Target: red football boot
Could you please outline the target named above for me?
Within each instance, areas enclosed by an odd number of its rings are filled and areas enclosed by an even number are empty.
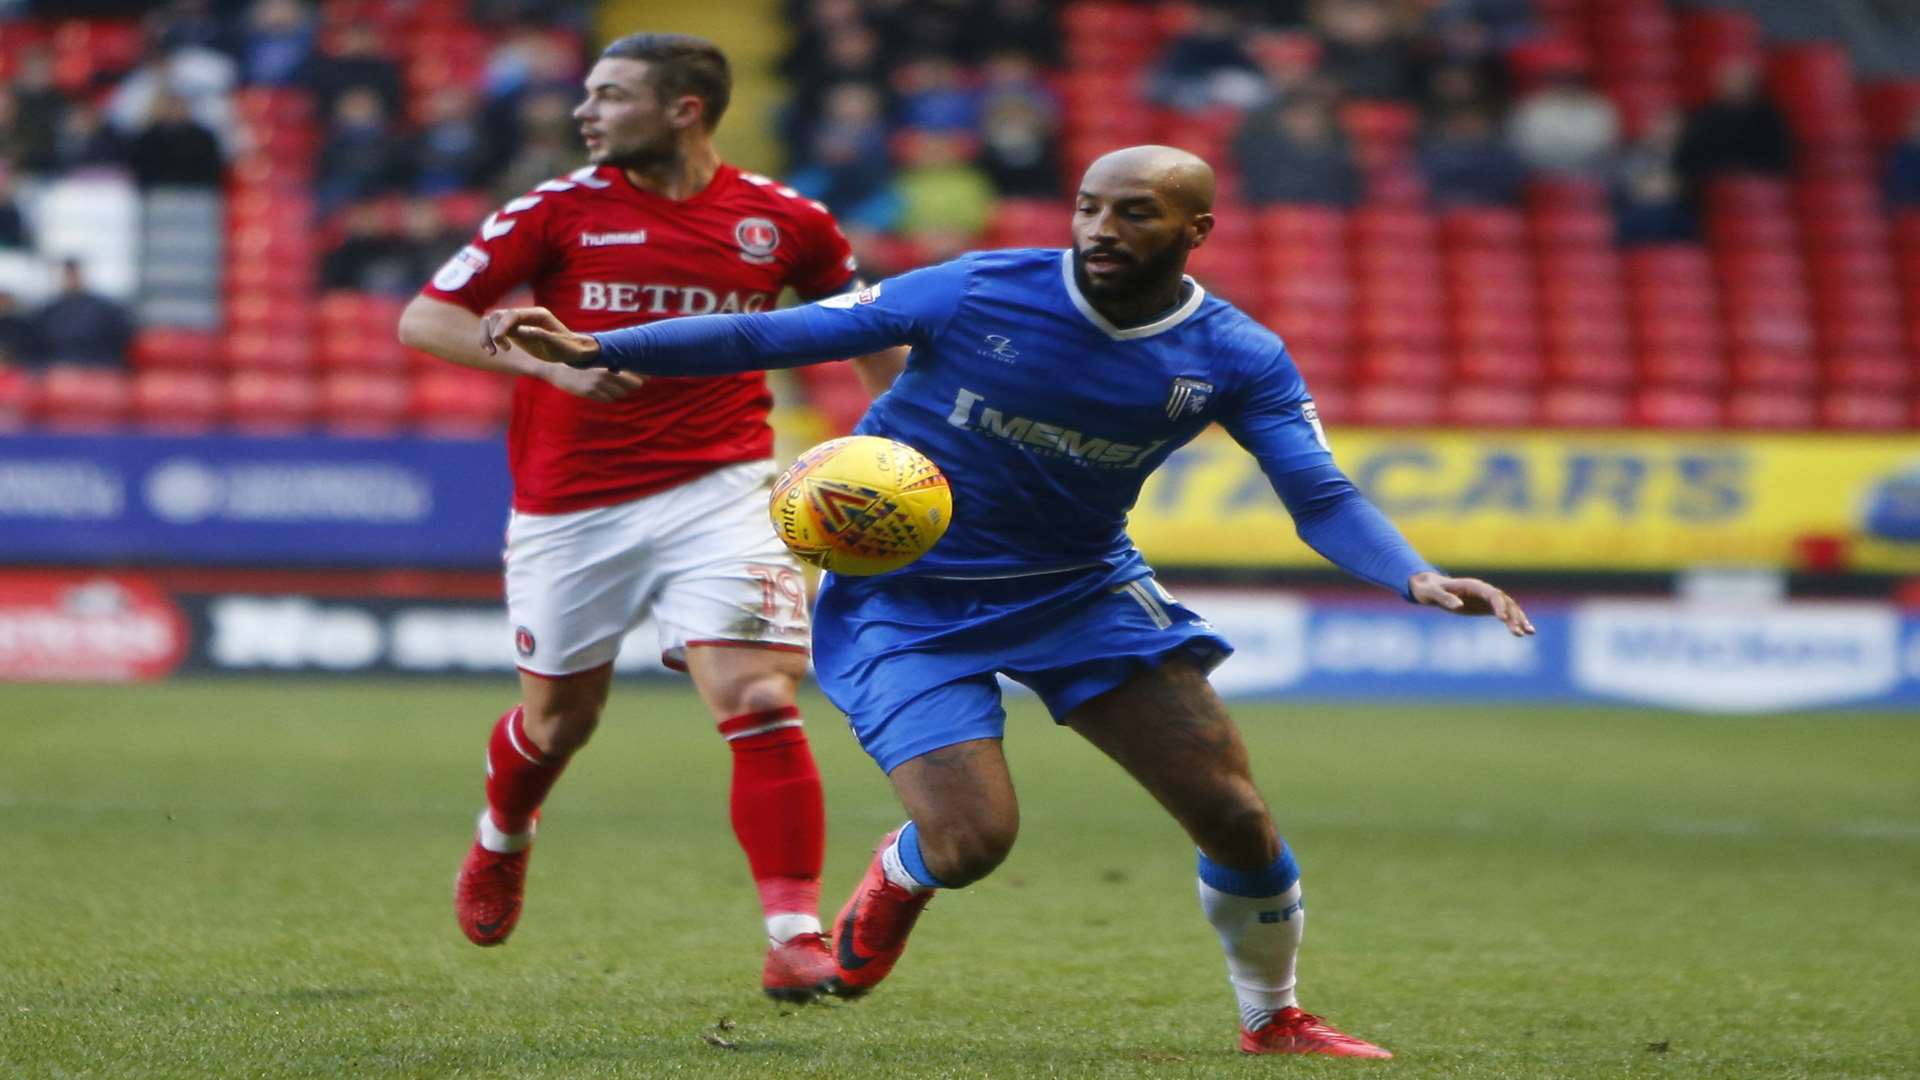
[[[515,927],[521,912],[530,847],[511,853],[494,852],[483,847],[476,838],[456,877],[454,895],[455,913],[461,929],[475,945],[492,946],[504,943]]]
[[[799,1003],[811,1001],[829,985],[836,971],[833,955],[822,935],[818,933],[803,933],[769,949],[763,969],[763,989],[767,996],[776,1000]]]
[[[863,996],[886,977],[904,951],[910,930],[933,895],[932,889],[916,893],[886,880],[880,856],[897,836],[897,830],[884,837],[864,875],[835,921],[835,969],[827,991],[845,999]]]
[[[1343,1057],[1389,1059],[1393,1055],[1383,1048],[1342,1033],[1317,1016],[1292,1006],[1277,1011],[1266,1024],[1254,1031],[1242,1029],[1239,1048],[1245,1053],[1314,1054]]]

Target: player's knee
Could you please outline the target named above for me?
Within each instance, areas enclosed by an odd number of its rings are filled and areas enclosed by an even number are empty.
[[[920,835],[923,853],[930,871],[949,887],[960,887],[984,878],[1005,861],[1017,836],[1017,821],[981,821],[943,827],[931,835],[923,825]]]
[[[730,687],[727,695],[729,714],[736,716],[784,709],[794,705],[796,696],[796,679],[785,672],[766,672],[742,678]]]
[[[528,704],[523,715],[523,729],[542,753],[554,757],[568,757],[586,744],[597,727],[600,710],[581,705],[557,705],[537,706]]]

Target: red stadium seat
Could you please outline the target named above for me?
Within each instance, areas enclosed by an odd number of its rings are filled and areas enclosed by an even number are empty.
[[[1431,388],[1388,384],[1373,384],[1361,387],[1352,398],[1353,422],[1362,425],[1388,427],[1434,426],[1440,423],[1443,416],[1441,396]]]
[[[1861,392],[1876,392],[1882,395],[1896,395],[1904,391],[1913,381],[1913,370],[1906,355],[1897,349],[1889,352],[1828,355],[1823,365],[1822,376],[1825,384],[1836,389]]]
[[[1689,429],[1711,429],[1722,425],[1724,412],[1720,398],[1713,393],[1681,387],[1651,387],[1639,391],[1633,398],[1632,419],[1637,425],[1658,428]]]
[[[1869,137],[1876,148],[1885,150],[1905,138],[1920,101],[1920,80],[1880,82],[1864,86],[1862,94],[1862,109]]]
[[[149,429],[176,432],[195,432],[209,430],[222,422],[225,405],[225,379],[214,373],[159,368],[140,372],[134,375],[131,392],[131,415],[135,422]]]
[[[1624,387],[1633,381],[1637,372],[1632,353],[1624,343],[1614,345],[1563,343],[1549,341],[1544,352],[1547,378],[1553,383],[1592,386]]]
[[[420,429],[432,434],[459,436],[485,435],[498,430],[506,421],[511,385],[509,378],[488,373],[458,369],[442,364],[446,370],[427,371],[413,377],[409,415]]]
[[[131,403],[130,380],[117,370],[71,365],[56,365],[44,371],[37,380],[31,414],[39,424],[52,428],[90,431],[111,430],[120,426],[126,418]]]
[[[1632,416],[1631,402],[1627,395],[1615,389],[1589,386],[1568,385],[1551,387],[1541,396],[1540,421],[1548,426],[1582,428],[1617,428],[1629,426]]]
[[[1725,422],[1732,427],[1753,429],[1796,430],[1814,427],[1817,415],[1814,401],[1805,394],[1771,389],[1736,390],[1728,399]]]
[[[1441,216],[1441,236],[1448,247],[1501,252],[1522,250],[1527,240],[1527,219],[1520,211],[1502,207],[1471,207],[1448,210]]]
[[[1910,417],[1905,399],[1896,395],[1855,390],[1837,390],[1824,395],[1819,404],[1819,420],[1822,427],[1844,431],[1899,431],[1920,428],[1920,417]]]
[[[1360,356],[1356,372],[1369,388],[1376,386],[1421,387],[1424,393],[1434,396],[1430,388],[1444,384],[1449,376],[1448,356],[1441,351],[1414,347],[1378,347],[1365,350]]]
[[[220,364],[223,350],[220,337],[214,333],[161,327],[140,330],[131,345],[131,361],[137,369],[174,368],[190,370],[212,370]]]
[[[1539,404],[1531,390],[1500,383],[1486,384],[1462,384],[1448,391],[1445,403],[1445,419],[1452,424],[1469,427],[1508,428],[1533,426],[1538,420]]]
[[[25,426],[31,414],[35,391],[34,380],[25,369],[8,365],[0,365],[0,431],[16,430]]]
[[[306,428],[314,420],[318,402],[316,387],[307,375],[292,372],[256,369],[236,371],[228,380],[226,411],[234,427],[249,432],[268,434],[292,433]]]
[[[1537,346],[1521,343],[1503,344],[1462,342],[1458,349],[1455,371],[1460,380],[1518,386],[1535,384],[1545,377],[1546,370],[1545,361]]]
[[[398,431],[406,422],[410,405],[410,387],[405,375],[356,371],[340,371],[327,374],[320,383],[319,415],[329,433],[344,435],[386,435]]]
[[[1638,351],[1639,370],[1642,381],[1652,385],[1698,388],[1716,388],[1727,381],[1727,368],[1717,351],[1706,351],[1684,348],[1642,345]]]
[[[1732,351],[1730,367],[1733,378],[1738,383],[1752,386],[1810,388],[1819,380],[1819,369],[1810,353],[1799,350],[1743,347],[1736,345]]]

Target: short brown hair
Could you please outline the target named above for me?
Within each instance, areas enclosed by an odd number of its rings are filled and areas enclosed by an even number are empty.
[[[710,131],[716,127],[729,104],[731,89],[730,67],[724,53],[712,42],[696,36],[673,33],[636,33],[619,38],[605,47],[601,59],[625,59],[645,62],[650,65],[649,78],[663,102],[691,94],[703,101],[703,125]]]

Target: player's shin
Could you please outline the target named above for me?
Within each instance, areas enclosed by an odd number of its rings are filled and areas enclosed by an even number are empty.
[[[516,706],[501,717],[494,728],[488,747],[486,792],[489,812],[481,817],[480,838],[482,846],[494,852],[520,851],[531,843],[538,810],[570,759],[542,753],[524,731],[524,707]]]
[[[1282,843],[1279,856],[1270,866],[1249,871],[1224,867],[1201,853],[1198,862],[1198,889],[1203,911],[1221,941],[1245,1029],[1257,1030],[1277,1011],[1295,1004],[1296,960],[1305,924],[1298,869],[1291,851]]]
[[[778,945],[799,935],[820,933],[818,905],[825,836],[824,805],[820,778],[796,708],[790,707],[733,717],[719,724],[732,752],[731,821],[760,893],[769,938]]]

